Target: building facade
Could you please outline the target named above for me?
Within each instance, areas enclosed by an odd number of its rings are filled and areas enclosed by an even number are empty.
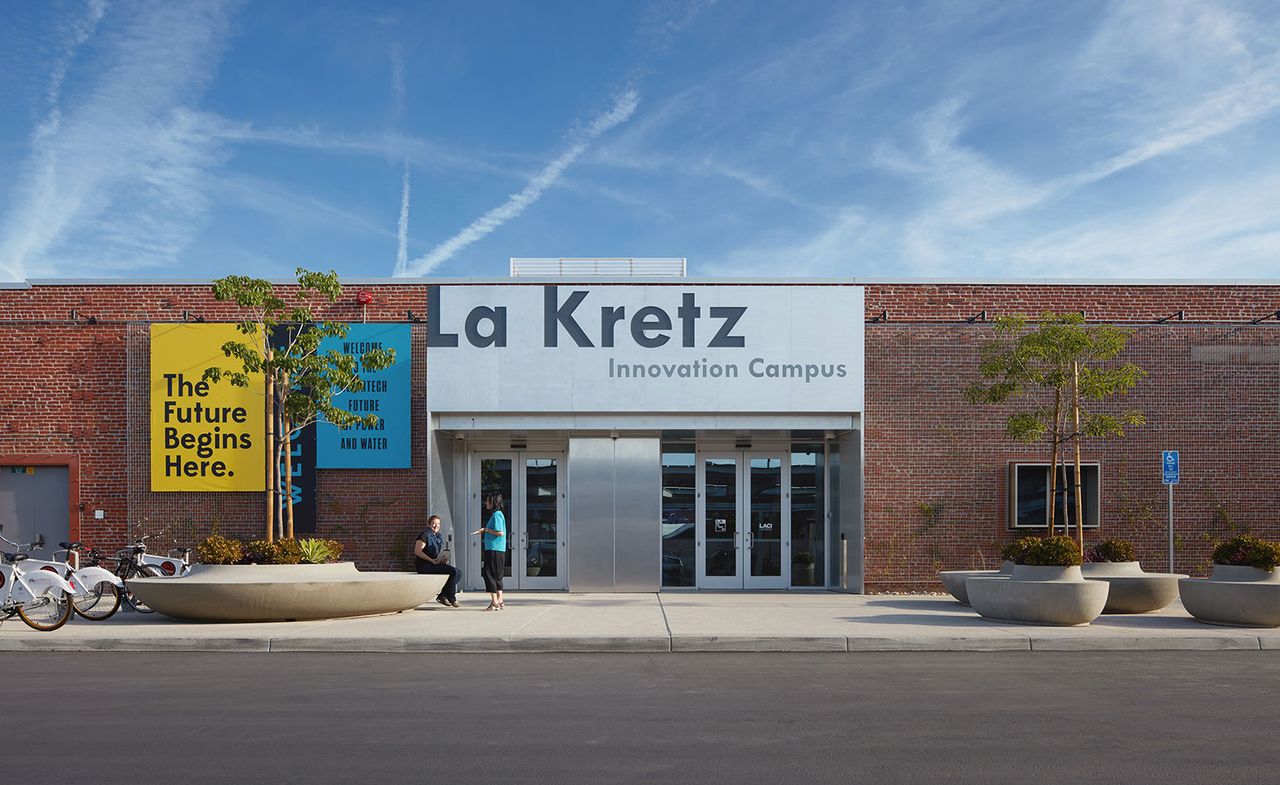
[[[971,406],[961,391],[978,377],[979,352],[997,315],[1083,312],[1089,323],[1116,323],[1132,333],[1124,356],[1149,374],[1134,391],[1109,407],[1142,410],[1148,423],[1121,438],[1084,446],[1086,540],[1118,535],[1135,541],[1141,560],[1163,568],[1168,550],[1167,488],[1161,483],[1160,451],[1179,449],[1183,474],[1174,494],[1174,561],[1178,571],[1202,573],[1213,542],[1245,529],[1275,538],[1280,490],[1280,282],[1164,283],[635,280],[582,278],[350,281],[343,300],[319,310],[318,317],[352,323],[351,351],[384,343],[397,347],[398,375],[378,378],[351,406],[380,415],[380,427],[343,433],[323,425],[293,465],[311,508],[305,530],[339,540],[362,568],[409,568],[413,541],[431,511],[442,515],[467,586],[478,587],[479,539],[468,536],[484,520],[483,497],[502,494],[511,526],[509,567],[514,588],[581,591],[820,589],[861,591],[933,589],[936,570],[995,566],[1001,542],[1044,529],[1047,446],[1013,443],[1002,433],[1009,408]],[[0,519],[6,533],[72,537],[110,549],[144,532],[160,545],[189,545],[213,531],[248,538],[262,535],[265,493],[229,456],[254,454],[261,441],[231,406],[192,408],[203,360],[195,340],[244,315],[214,298],[208,283],[40,281],[0,285]]]

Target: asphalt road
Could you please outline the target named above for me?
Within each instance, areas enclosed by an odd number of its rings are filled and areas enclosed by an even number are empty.
[[[1145,653],[556,655],[182,654],[3,654],[5,779],[17,783],[552,783],[907,783],[1275,783],[1280,780],[1280,657],[1274,652]]]

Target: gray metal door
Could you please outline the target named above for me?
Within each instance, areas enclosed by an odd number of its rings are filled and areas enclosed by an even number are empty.
[[[41,533],[53,549],[57,549],[57,542],[70,540],[69,511],[69,472],[66,466],[0,466],[0,521],[8,538],[18,542],[31,542]]]

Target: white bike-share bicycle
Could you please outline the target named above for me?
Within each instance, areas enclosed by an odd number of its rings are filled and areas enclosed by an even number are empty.
[[[122,579],[96,564],[97,549],[91,549],[88,555],[89,563],[82,566],[81,555],[82,542],[61,542],[61,550],[55,552],[53,561],[27,559],[23,566],[28,570],[35,568],[56,573],[65,578],[72,587],[72,608],[76,615],[91,621],[100,621],[110,618],[119,609],[124,585]],[[0,540],[16,547],[17,544],[0,534]]]
[[[33,543],[17,545],[17,552],[0,554],[0,613],[6,620],[16,614],[31,628],[40,631],[51,631],[63,626],[71,614],[71,600],[74,590],[70,583],[55,571],[24,567],[22,563],[29,558],[28,551],[44,547],[43,534]]]

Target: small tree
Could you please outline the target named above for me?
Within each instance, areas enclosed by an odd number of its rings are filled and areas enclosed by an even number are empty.
[[[1145,417],[1136,410],[1115,415],[1088,409],[1082,401],[1099,401],[1129,392],[1147,373],[1134,364],[1109,365],[1125,348],[1130,332],[1111,325],[1085,326],[1083,314],[1044,313],[1036,329],[1028,330],[1028,320],[1020,316],[999,317],[995,321],[996,340],[983,344],[980,375],[989,382],[975,382],[965,389],[966,398],[973,404],[1002,404],[1028,393],[1052,391],[1052,405],[1036,405],[1029,410],[1008,415],[1005,434],[1018,441],[1030,444],[1047,438],[1050,452],[1049,502],[1047,535],[1054,533],[1058,468],[1062,462],[1060,448],[1068,441],[1074,446],[1074,491],[1078,543],[1083,551],[1083,499],[1081,479],[1081,442],[1086,438],[1124,437],[1126,427],[1145,424]],[[1070,521],[1063,521],[1065,531]]]
[[[242,341],[230,341],[221,346],[225,356],[239,361],[239,368],[206,368],[203,379],[216,383],[225,378],[234,386],[249,387],[251,374],[263,374],[267,407],[267,471],[269,483],[266,541],[273,542],[278,527],[284,537],[294,537],[291,445],[294,433],[322,419],[337,427],[376,426],[378,415],[359,416],[333,405],[334,395],[364,389],[359,371],[380,371],[395,363],[394,350],[372,349],[358,358],[333,350],[319,351],[324,338],[347,336],[348,325],[336,322],[316,322],[307,302],[318,297],[335,303],[343,291],[335,272],[322,273],[296,268],[297,288],[294,306],[276,293],[272,282],[243,276],[227,276],[214,282],[214,297],[221,301],[233,301],[251,314],[236,327],[246,338]],[[275,523],[281,484],[277,469],[284,462],[285,516],[279,527]],[[278,349],[271,337],[283,333],[284,340]]]

